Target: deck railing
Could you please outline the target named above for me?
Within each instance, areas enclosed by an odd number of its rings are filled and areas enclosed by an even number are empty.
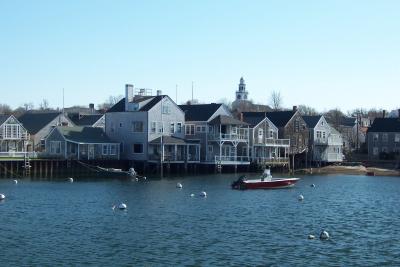
[[[10,151],[6,152],[0,152],[0,158],[24,158],[26,154],[29,158],[37,158],[38,156],[39,155],[35,152],[21,152],[13,151]]]
[[[227,162],[239,162],[243,163],[245,162],[249,162],[249,157],[247,156],[215,156],[215,162],[222,162],[220,163]]]
[[[230,141],[230,140],[237,141],[248,141],[249,138],[247,133],[232,133],[228,134],[220,133],[213,134],[215,133],[209,133],[208,136],[209,140],[217,140],[225,141],[223,140]]]
[[[275,139],[269,138],[265,140],[265,144],[268,146],[275,146],[290,147],[290,139]]]
[[[24,132],[16,136],[12,136],[4,134],[4,132],[0,132],[0,140],[21,140],[21,141],[25,140],[25,141],[30,139],[30,134],[29,134],[26,132]]]
[[[252,160],[259,164],[287,164],[289,162],[289,158],[287,157],[272,158],[268,157],[256,157]]]

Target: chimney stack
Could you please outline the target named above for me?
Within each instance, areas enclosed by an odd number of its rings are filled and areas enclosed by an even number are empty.
[[[161,96],[162,95],[162,91],[161,90],[157,90],[157,96]]]
[[[125,111],[129,111],[128,110],[129,103],[133,101],[134,94],[133,92],[133,88],[134,86],[130,84],[126,84],[125,87]]]
[[[297,106],[293,106],[293,112],[296,112],[298,108]]]
[[[90,103],[89,106],[90,113],[93,114],[94,112],[94,104],[92,103]]]
[[[381,111],[383,112],[383,113],[382,117],[385,118],[386,112],[386,110]]]

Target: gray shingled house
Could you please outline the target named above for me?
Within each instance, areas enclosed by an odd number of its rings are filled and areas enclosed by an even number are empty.
[[[40,152],[44,150],[44,140],[54,127],[59,126],[74,126],[71,120],[61,112],[27,112],[22,114],[18,119],[30,135],[30,143],[28,146],[28,151],[33,151]]]
[[[370,159],[394,159],[399,156],[400,150],[400,118],[376,118],[371,126],[368,130],[367,135],[368,151],[368,155]]]
[[[161,91],[157,91],[157,95],[153,96],[150,90],[142,89],[137,89],[134,93],[134,89],[132,85],[126,85],[124,98],[107,111],[105,119],[105,129],[108,136],[116,142],[121,142],[121,158],[130,160],[141,161],[178,163],[185,162],[200,162],[200,146],[199,142],[185,139],[184,127],[185,123],[184,113],[169,96],[161,94]]]
[[[77,126],[71,127],[66,127],[58,126],[53,128],[49,135],[45,138],[45,152],[41,155],[45,157],[82,160],[96,160],[115,159],[119,159],[119,143],[111,141],[104,132],[102,128],[88,127],[81,127]]]
[[[0,157],[5,157],[22,156],[26,151],[27,144],[29,140],[29,135],[27,131],[19,121],[12,115],[0,115]]]
[[[302,116],[307,125],[309,129],[309,153],[313,162],[317,162],[319,163],[323,162],[327,163],[332,162],[343,162],[343,142],[341,134],[328,123],[325,118],[321,115],[317,115],[315,116]]]

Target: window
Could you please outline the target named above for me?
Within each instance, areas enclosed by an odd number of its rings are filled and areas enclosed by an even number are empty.
[[[231,133],[233,134],[237,134],[238,130],[237,127],[232,127]]]
[[[109,147],[110,145],[109,150],[109,154],[112,155],[116,155],[117,153],[117,146],[114,144],[110,144]]]
[[[20,129],[19,125],[15,124],[6,124],[5,129],[4,127],[5,131],[4,137],[7,139],[16,139],[21,137],[20,130]]]
[[[175,131],[175,124],[174,123],[170,123],[170,132],[172,135]]]
[[[108,155],[109,151],[108,153],[108,145],[103,145],[102,148],[102,155]]]
[[[322,133],[322,138],[325,139],[326,137],[326,132],[324,130]]]
[[[144,131],[143,122],[141,121],[136,121],[132,122],[132,131],[135,132],[142,132]]]
[[[196,126],[196,132],[200,133],[201,131],[201,126]]]
[[[395,142],[398,143],[400,142],[400,134],[395,134]]]
[[[188,135],[194,135],[195,133],[195,125],[187,124],[189,125],[185,125],[185,134]]]
[[[317,138],[320,139],[321,137],[321,131],[317,131],[316,134],[317,132]]]
[[[273,130],[270,130],[269,133],[269,138],[273,138],[274,137],[274,133]]]
[[[259,128],[258,131],[258,143],[262,143],[263,139],[263,129]]]
[[[211,133],[213,132],[213,126],[209,126],[208,128],[208,132]]]
[[[151,133],[156,133],[157,129],[157,123],[155,122],[151,122]]]
[[[61,141],[50,141],[50,153],[53,154],[61,154]]]
[[[123,127],[123,123],[121,121],[119,124],[120,129],[121,128]]]
[[[177,126],[176,132],[178,133],[182,133],[182,124],[183,123],[179,122],[178,121]]]
[[[205,133],[206,131],[206,126],[203,126],[199,125],[201,126],[196,126],[196,132],[199,133]]]
[[[377,156],[379,153],[378,147],[373,147],[373,155]]]
[[[133,153],[138,154],[143,153],[143,144],[134,144],[133,147]]]
[[[162,109],[162,113],[165,114],[170,114],[170,107],[169,103],[163,103],[162,106],[163,104]]]
[[[383,133],[382,136],[382,142],[388,142],[388,134],[387,133]]]
[[[299,119],[295,120],[294,126],[295,130],[294,128],[295,132],[299,132],[300,126],[299,120],[297,120]]]
[[[379,137],[379,134],[375,133],[374,135],[373,133],[373,141],[378,141]]]
[[[208,148],[208,153],[213,153],[213,146],[209,145]]]

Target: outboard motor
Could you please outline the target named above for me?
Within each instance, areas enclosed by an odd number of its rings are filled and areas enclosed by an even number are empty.
[[[234,181],[231,185],[232,189],[241,189],[241,186],[246,179],[246,176],[242,175],[244,176],[239,177],[238,180]]]

